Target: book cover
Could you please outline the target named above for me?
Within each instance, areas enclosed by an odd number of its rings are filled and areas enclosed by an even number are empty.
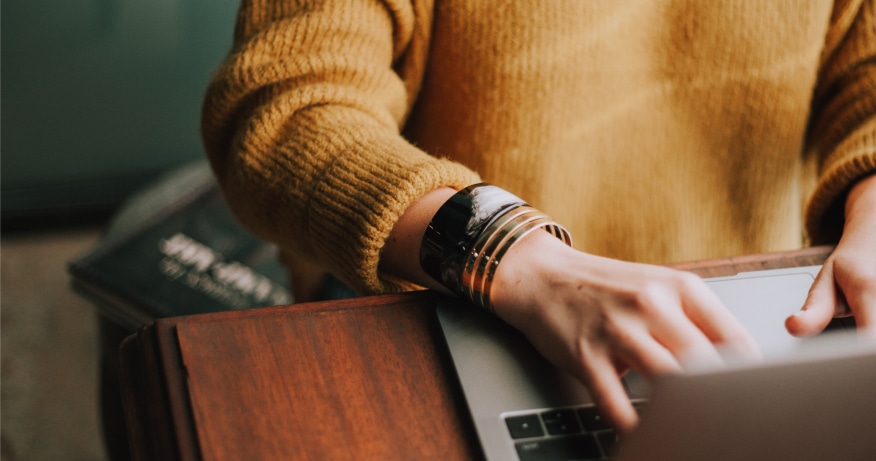
[[[207,166],[198,164],[180,171],[146,191],[122,209],[103,240],[94,248],[69,264],[73,287],[80,294],[94,301],[101,315],[132,331],[158,318],[292,303],[286,270],[278,260],[276,247],[259,239],[240,225],[228,208]]]

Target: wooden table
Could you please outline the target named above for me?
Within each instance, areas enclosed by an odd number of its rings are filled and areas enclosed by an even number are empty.
[[[162,319],[126,339],[120,351],[123,391],[134,460],[315,460],[338,459],[393,460],[467,460],[483,458],[466,407],[435,319],[436,294],[430,291]],[[827,246],[795,251],[674,265],[702,276],[731,275],[742,271],[820,264],[831,251]]]

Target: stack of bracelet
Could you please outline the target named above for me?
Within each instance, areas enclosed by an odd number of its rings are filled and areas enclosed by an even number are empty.
[[[490,291],[493,278],[500,261],[513,244],[532,231],[542,228],[571,246],[571,239],[567,230],[514,195],[495,186],[484,184],[476,184],[459,191],[440,208],[428,226],[420,249],[420,263],[425,272],[451,290],[491,312]]]

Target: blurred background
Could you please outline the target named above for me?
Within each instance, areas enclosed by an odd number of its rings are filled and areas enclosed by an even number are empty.
[[[71,291],[66,263],[99,242],[107,221],[126,198],[163,173],[203,155],[198,132],[201,101],[208,79],[230,47],[238,0],[6,0],[0,13],[0,78],[2,117],[0,144],[2,235],[0,239],[0,340],[0,391],[0,425],[3,460],[106,460],[99,427],[98,388],[98,344],[95,308]]]

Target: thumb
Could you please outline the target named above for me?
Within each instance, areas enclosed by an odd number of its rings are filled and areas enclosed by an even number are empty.
[[[823,266],[810,289],[806,300],[800,310],[786,319],[785,326],[789,333],[795,336],[810,336],[820,333],[829,323],[837,310],[839,301],[834,277],[832,261],[828,261]]]

